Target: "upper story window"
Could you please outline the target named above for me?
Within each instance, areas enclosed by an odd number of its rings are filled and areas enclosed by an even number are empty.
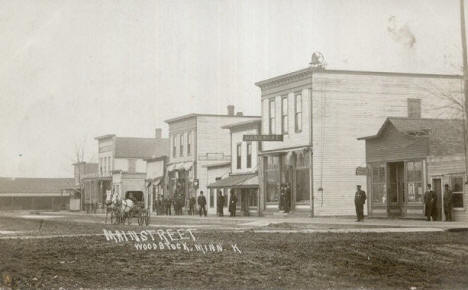
[[[191,154],[192,137],[192,133],[190,130],[187,134],[187,155],[190,156]]]
[[[177,149],[176,144],[177,137],[175,134],[172,139],[172,155],[174,159],[176,156]]]
[[[180,141],[179,146],[180,144],[180,149],[179,153],[182,158],[184,151],[184,134],[181,134],[180,137]]]
[[[287,96],[283,96],[282,99],[282,133],[284,134],[288,134],[288,98]]]
[[[297,132],[301,132],[302,130],[302,96],[300,93],[296,93],[298,94],[295,94],[295,131]]]
[[[237,157],[236,160],[237,164],[236,162],[236,167],[237,169],[241,169],[241,162],[242,158],[241,149],[241,143],[239,143],[237,144],[236,157]]]
[[[249,142],[247,144],[247,168],[252,168],[252,144],[253,143]]]
[[[273,98],[272,97],[269,101],[269,134],[274,134],[276,130],[275,129],[275,99]]]

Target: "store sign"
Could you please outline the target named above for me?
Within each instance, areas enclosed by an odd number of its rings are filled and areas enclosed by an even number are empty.
[[[368,168],[366,167],[357,167],[356,170],[356,175],[361,176],[367,176],[368,174]]]
[[[243,141],[283,141],[283,135],[243,135]]]

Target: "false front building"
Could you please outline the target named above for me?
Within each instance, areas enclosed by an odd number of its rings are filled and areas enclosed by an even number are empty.
[[[438,197],[436,206],[438,220],[443,220],[443,191],[444,185],[448,184],[453,192],[453,216],[456,221],[468,221],[468,215],[464,206],[464,201],[467,197],[464,191],[465,168],[463,122],[462,120],[407,118],[398,118],[390,117],[384,123],[376,135],[358,139],[365,140],[368,174],[367,179],[369,203],[367,203],[370,216],[424,218],[424,193],[427,189],[427,184],[431,184]]]
[[[436,109],[444,106],[448,108],[444,95],[460,96],[461,77],[456,75],[442,75],[333,70],[311,67],[255,83],[261,90],[262,134],[283,135],[283,142],[262,142],[261,159],[259,166],[260,194],[265,203],[262,208],[266,213],[278,211],[281,184],[291,184],[292,196],[291,204],[293,211],[311,215],[354,215],[354,194],[356,186],[361,183],[366,190],[366,176],[361,174],[357,168],[365,166],[365,145],[356,138],[374,134],[387,116],[405,117],[422,108],[421,115],[428,118],[452,116],[449,110]]]
[[[228,115],[202,114],[190,114],[168,120],[166,122],[169,126],[169,134],[171,150],[167,166],[169,193],[172,197],[178,184],[183,189],[186,194],[186,199],[198,195],[200,191],[204,191],[208,204],[214,203],[207,194],[208,176],[208,166],[229,162],[231,160],[230,135],[228,130],[222,128],[222,126],[245,120],[250,120],[257,117],[248,116],[244,116],[240,113],[234,114],[234,106],[228,106]]]

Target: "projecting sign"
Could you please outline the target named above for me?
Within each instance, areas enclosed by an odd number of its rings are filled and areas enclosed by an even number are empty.
[[[356,170],[356,175],[361,176],[367,176],[368,174],[368,168],[366,167],[357,167]]]
[[[283,135],[243,135],[243,141],[283,141]]]

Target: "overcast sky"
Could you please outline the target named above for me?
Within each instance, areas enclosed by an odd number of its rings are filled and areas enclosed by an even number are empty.
[[[97,144],[93,137],[113,133],[121,136],[152,137],[154,128],[162,127],[167,136],[166,119],[188,113],[225,113],[227,104],[235,104],[236,110],[251,115],[260,115],[260,92],[254,82],[307,67],[312,51],[322,51],[330,68],[342,69],[434,73],[461,73],[461,52],[458,0],[331,0],[310,0],[220,1],[216,0],[164,1],[70,1],[16,0],[0,2],[0,176],[53,177],[71,177],[75,145],[85,144],[85,158],[94,162],[97,158]]]

